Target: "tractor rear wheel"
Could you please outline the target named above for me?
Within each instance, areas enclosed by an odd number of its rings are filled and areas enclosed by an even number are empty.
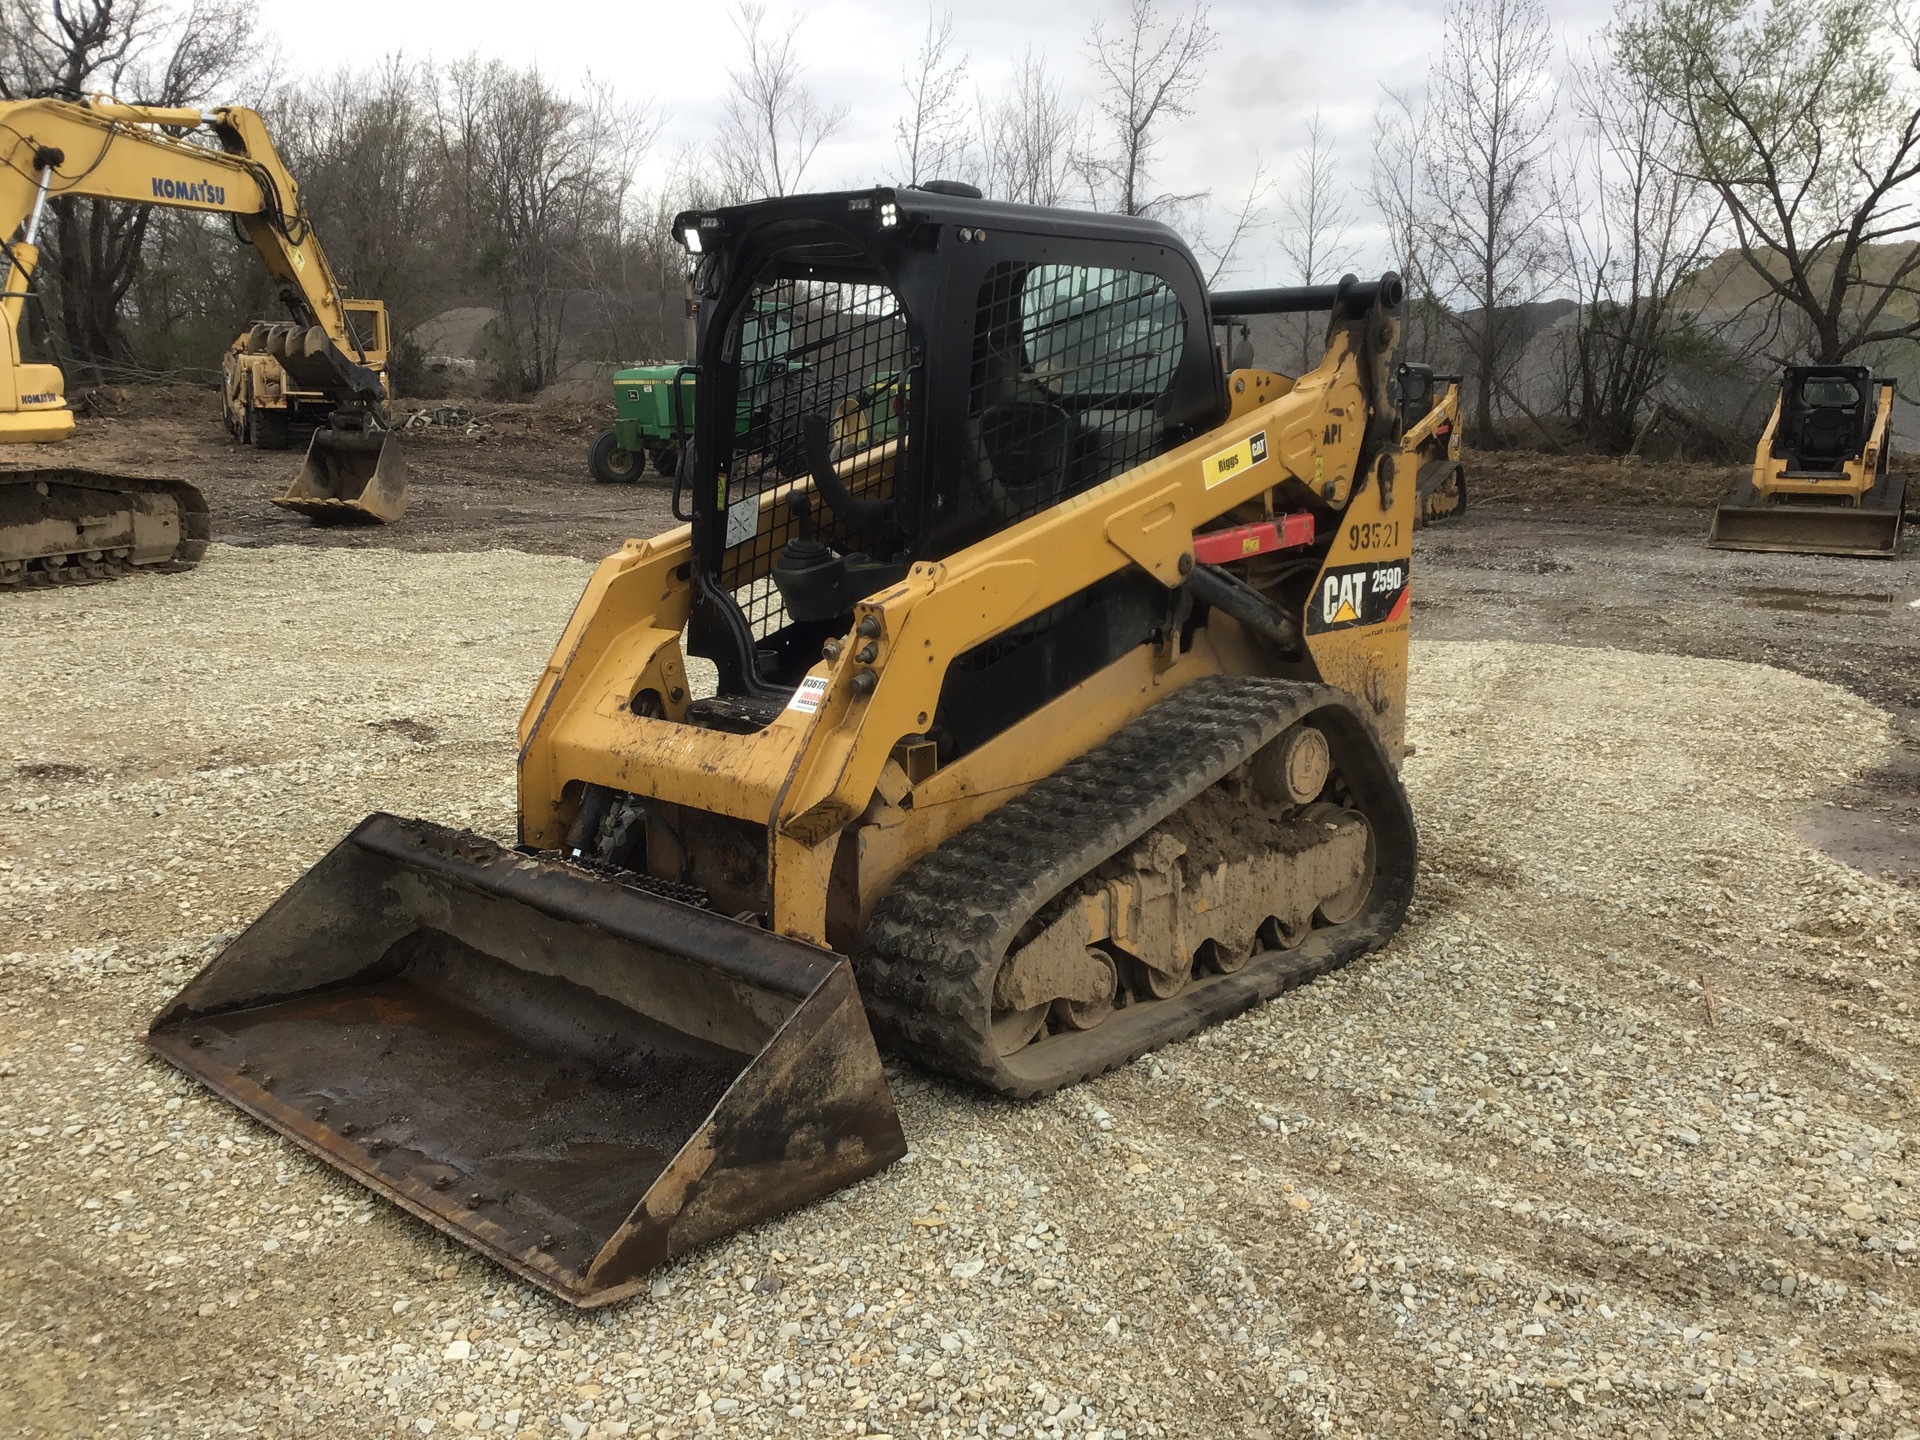
[[[615,431],[610,429],[601,433],[594,441],[589,454],[589,470],[595,480],[602,483],[630,483],[638,479],[644,464],[643,458],[639,453],[621,448]]]

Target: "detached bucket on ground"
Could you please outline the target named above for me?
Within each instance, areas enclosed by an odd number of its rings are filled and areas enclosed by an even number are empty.
[[[815,1200],[885,1167],[907,1149],[848,962],[832,953],[439,826],[376,813],[326,856],[187,986],[154,1022],[147,1044],[170,1062],[319,1157],[533,1283],[578,1306],[599,1306],[630,1295],[648,1271],[704,1242]]]
[[[392,430],[353,430],[330,426],[315,430],[300,471],[286,494],[274,500],[274,504],[305,514],[320,523],[390,523],[398,520],[406,510],[406,473],[400,445]]]

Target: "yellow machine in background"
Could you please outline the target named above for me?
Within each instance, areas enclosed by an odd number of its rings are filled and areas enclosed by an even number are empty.
[[[300,336],[280,358],[291,378],[334,399],[329,424],[315,434],[302,469],[278,503],[321,520],[394,520],[405,510],[403,465],[393,436],[376,425],[385,390],[350,322],[344,298],[300,204],[297,185],[279,161],[258,113],[238,107],[199,110],[128,105],[100,96],[80,102],[49,98],[0,103],[0,236],[11,237],[4,254],[4,348],[0,348],[0,444],[40,444],[66,439],[74,427],[58,367],[23,361],[20,325],[39,252],[36,244],[47,201],[71,195],[230,214],[257,249],[295,317]],[[184,568],[198,561],[210,532],[205,499],[187,483],[57,466],[0,469],[0,588],[109,578],[134,567]]]
[[[1707,544],[1714,548],[1889,558],[1899,553],[1906,479],[1889,471],[1894,380],[1873,378],[1867,368],[1855,366],[1786,367],[1773,413],[1757,445],[1752,473],[1714,513]]]
[[[337,397],[322,388],[308,388],[287,369],[291,352],[304,351],[310,331],[296,322],[257,321],[241,334],[222,357],[223,413],[228,432],[240,442],[267,449],[287,449],[295,424],[316,425],[326,423],[337,408]],[[347,299],[342,306],[357,343],[356,356],[380,378],[382,397],[377,416],[384,425],[392,391],[387,370],[389,335],[387,309],[382,301]]]
[[[1415,469],[1418,499],[1415,528],[1464,515],[1467,508],[1467,482],[1462,457],[1461,376],[1436,374],[1430,365],[1407,362],[1397,366],[1396,377],[1402,431],[1401,449]]]
[[[906,1149],[874,1044],[1010,1098],[1046,1095],[1209,1026],[1381,946],[1401,925],[1414,887],[1416,830],[1401,780],[1415,492],[1390,391],[1399,280],[1209,296],[1185,243],[1154,221],[987,202],[967,186],[789,197],[679,216],[674,229],[697,263],[697,384],[678,497],[692,523],[623,548],[594,572],[520,723],[519,847],[416,820],[370,816],[221,954],[154,1021],[152,1048],[314,1154],[537,1285],[581,1306],[617,1300],[686,1249],[871,1175]],[[1325,358],[1299,379],[1219,364],[1208,314],[1331,311]],[[687,652],[713,662],[718,693],[694,693]]]

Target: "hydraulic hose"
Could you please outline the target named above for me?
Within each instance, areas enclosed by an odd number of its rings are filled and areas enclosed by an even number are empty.
[[[1298,623],[1259,591],[1228,571],[1216,566],[1200,564],[1195,566],[1186,581],[1187,587],[1196,599],[1226,614],[1271,641],[1288,655],[1298,655],[1302,639]]]

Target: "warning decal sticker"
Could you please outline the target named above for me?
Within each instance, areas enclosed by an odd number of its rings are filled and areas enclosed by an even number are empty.
[[[1388,562],[1334,567],[1320,577],[1309,603],[1306,628],[1309,635],[1359,626],[1376,625],[1405,619],[1409,598],[1409,564],[1405,559]]]
[[[787,709],[810,714],[818,711],[828,690],[828,682],[825,677],[809,676],[804,678],[787,705]]]
[[[1230,448],[1208,457],[1203,463],[1203,476],[1205,487],[1210,489],[1265,461],[1268,454],[1267,434],[1262,430]]]
[[[752,540],[757,533],[760,508],[759,496],[749,495],[735,502],[727,508],[725,546],[730,549]]]

